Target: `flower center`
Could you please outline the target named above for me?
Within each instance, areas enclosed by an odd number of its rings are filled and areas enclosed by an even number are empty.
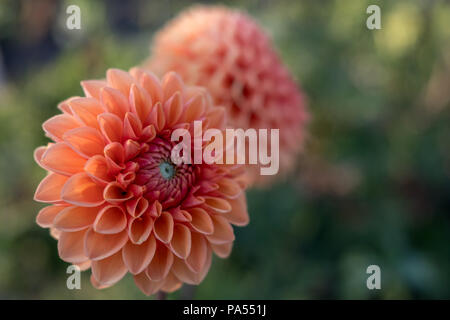
[[[175,176],[176,170],[173,164],[168,161],[164,161],[159,164],[159,169],[161,174],[164,179],[169,180]]]
[[[149,201],[157,200],[162,204],[164,209],[179,205],[184,199],[195,182],[196,170],[195,166],[184,164],[176,165],[170,160],[171,152],[173,146],[172,142],[161,137],[156,137],[149,145],[148,151],[142,154],[136,159],[139,169],[136,174],[135,183],[146,187],[144,195]]]

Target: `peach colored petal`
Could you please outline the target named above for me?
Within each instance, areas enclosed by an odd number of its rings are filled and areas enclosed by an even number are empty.
[[[110,206],[106,206],[100,210],[93,224],[93,228],[95,232],[103,234],[113,234],[118,233],[122,231],[126,228],[127,223],[127,219],[125,213],[121,207],[117,206],[113,206],[109,205]]]
[[[206,262],[208,250],[208,246],[207,241],[203,235],[192,231],[192,240],[191,251],[185,262],[188,267],[191,271],[195,273],[199,273],[203,268]]]
[[[103,285],[98,282],[95,278],[93,274],[91,274],[90,279],[90,281],[93,287],[97,289],[105,289],[110,287],[114,284],[113,283],[108,285]]]
[[[157,77],[151,73],[145,72],[141,75],[140,79],[140,83],[143,88],[147,91],[152,98],[152,102],[155,104],[159,102],[162,102],[163,96],[163,91],[160,83]]]
[[[132,198],[133,194],[130,192],[122,188],[122,187],[119,183],[115,182],[110,182],[104,189],[103,196],[106,201],[113,204],[119,204],[128,200]]]
[[[211,128],[216,128],[221,129],[225,127],[226,121],[226,115],[225,117],[226,112],[224,108],[220,107],[217,107],[212,109],[207,113],[207,117],[209,121],[208,125],[210,129]]]
[[[133,140],[130,139],[126,141],[124,145],[124,152],[125,162],[134,158],[140,153],[141,149],[141,147],[139,143]]]
[[[170,99],[165,102],[164,107],[165,117],[167,121],[166,122],[166,126],[171,127],[177,123],[177,122],[180,118],[182,114],[183,108],[182,103],[181,92],[176,92]]]
[[[123,147],[121,143],[115,142],[114,142],[107,145],[104,150],[105,157],[107,162],[108,168],[112,173],[118,173],[120,170],[125,168],[124,164],[125,158],[125,152]]]
[[[233,246],[233,242],[228,242],[230,243],[218,244],[211,244],[211,247],[213,251],[218,257],[223,258],[227,258],[230,254]]]
[[[124,122],[124,139],[136,139],[141,136],[142,132],[142,124],[140,120],[136,114],[129,112],[128,111],[125,115]]]
[[[232,208],[233,209],[229,212],[223,215],[228,221],[235,225],[240,226],[244,226],[248,224],[249,222],[249,218],[246,201],[245,194],[240,195],[237,199],[230,199],[227,201],[231,204]]]
[[[126,112],[130,110],[127,98],[122,94],[119,90],[108,87],[103,87],[100,92],[102,104],[105,106],[107,111],[116,115],[121,119],[123,119]]]
[[[191,250],[191,233],[188,227],[182,224],[177,223],[174,227],[173,236],[170,243],[170,247],[173,253],[180,258],[184,259],[188,257]]]
[[[96,207],[86,207],[70,206],[61,211],[54,219],[54,227],[61,231],[68,232],[74,232],[82,230],[87,228],[92,225],[95,220],[100,208]]]
[[[156,250],[156,241],[153,235],[141,244],[137,245],[130,242],[127,243],[122,250],[123,260],[128,269],[131,273],[135,275],[140,273],[146,269],[153,258]]]
[[[75,263],[83,262],[87,260],[87,258],[84,252],[83,244],[83,240],[85,236],[86,230],[74,232],[61,232],[59,236],[58,245],[58,250],[60,258],[66,262]]]
[[[157,239],[165,243],[169,243],[171,241],[173,234],[174,222],[172,217],[170,213],[166,212],[162,212],[162,214],[155,220],[154,227],[154,232]]]
[[[130,91],[130,96],[129,98],[132,112],[134,112],[140,119],[141,123],[145,123],[151,111],[152,103],[151,96],[140,86],[132,83]]]
[[[55,218],[61,210],[62,210],[68,207],[65,206],[52,205],[43,208],[40,210],[36,218],[36,222],[40,227],[44,228],[48,228],[52,226]]]
[[[44,154],[48,147],[49,146],[40,146],[34,150],[33,156],[36,163],[38,163],[39,166],[43,167],[41,163],[41,159],[43,154]]]
[[[96,207],[102,204],[105,200],[103,197],[103,187],[95,183],[86,173],[82,172],[74,175],[68,179],[61,191],[61,198],[65,201],[72,204],[80,206],[89,207]]]
[[[63,136],[64,141],[75,151],[81,155],[88,158],[98,154],[103,154],[103,150],[105,146],[105,143],[103,138],[99,131],[93,128],[89,127],[80,127],[66,132]]]
[[[182,283],[179,279],[175,277],[172,272],[170,272],[164,281],[164,285],[162,286],[160,290],[170,293],[175,291],[179,289],[182,285]]]
[[[91,227],[87,232],[84,241],[84,250],[85,254],[89,259],[94,260],[100,260],[110,256],[120,250],[121,250],[128,240],[128,236],[126,230],[122,231],[121,233],[111,234],[101,234],[94,231]]]
[[[80,98],[76,99],[73,99],[68,102],[73,115],[82,123],[90,127],[97,129],[99,129],[97,118],[99,114],[104,112],[105,110],[98,100],[91,98]]]
[[[200,272],[196,273],[192,272],[189,268],[184,260],[178,258],[174,258],[173,266],[172,267],[172,271],[177,278],[183,282],[188,283],[186,284],[196,285],[200,283],[201,281]]]
[[[149,123],[153,125],[155,127],[156,131],[160,131],[164,128],[166,121],[163,109],[161,102],[159,102],[154,105],[152,110],[149,116]]]
[[[134,280],[137,287],[143,292],[147,295],[151,295],[155,293],[163,286],[165,278],[158,281],[153,281],[149,279],[145,272],[141,272],[140,274],[134,276]]]
[[[127,201],[126,204],[127,211],[131,216],[136,218],[142,216],[147,210],[149,206],[148,200],[147,199],[143,197],[138,197],[140,198],[134,198]]]
[[[118,282],[124,277],[127,272],[127,269],[123,261],[122,257],[122,253],[120,251],[104,259],[100,260],[92,261],[91,266],[92,274],[99,284],[103,286],[106,285],[111,285]]]
[[[91,261],[89,260],[85,260],[87,261],[76,263],[75,265],[81,270],[79,271],[84,271],[89,269],[91,266]]]
[[[108,170],[108,168],[106,160],[103,156],[99,155],[96,155],[92,157],[85,163],[84,170],[90,177],[101,184],[105,185],[114,179],[109,175]]]
[[[62,203],[61,195],[61,191],[64,185],[67,181],[68,177],[54,173],[51,173],[45,177],[40,183],[35,193],[34,198],[35,201],[49,203]]]
[[[61,141],[63,138],[63,136],[66,132],[81,126],[75,119],[75,118],[70,115],[66,114],[61,114],[53,117],[44,122],[42,126],[44,130],[49,137],[55,141]]]
[[[203,196],[205,200],[205,205],[212,210],[217,213],[225,213],[230,212],[232,208],[229,202],[226,200],[222,198],[217,197]]]
[[[233,229],[230,224],[224,217],[217,215],[211,215],[211,218],[213,222],[214,226],[214,230],[213,234],[209,235],[207,235],[207,238],[211,243],[216,244],[221,244],[230,242],[234,241],[235,237],[234,234]]]
[[[217,183],[219,187],[218,191],[225,196],[230,199],[234,199],[238,197],[238,196],[242,194],[242,190],[238,183],[233,179],[224,177],[225,178],[220,179]]]
[[[84,166],[86,162],[86,159],[82,157],[75,152],[65,143],[60,142],[53,145],[49,147],[41,157],[41,163],[47,170],[55,172],[59,174],[66,175],[71,175],[83,171]]]
[[[157,247],[155,253],[151,262],[146,270],[146,275],[153,281],[163,280],[169,272],[172,266],[174,259],[172,252],[163,244],[157,242]]]
[[[133,77],[127,72],[119,69],[117,69],[112,68],[107,70],[106,77],[108,85],[115,89],[119,90],[120,92],[126,96],[129,94],[131,85],[135,82],[134,81]]]
[[[183,121],[189,123],[195,120],[200,118],[204,113],[206,108],[205,105],[206,103],[204,98],[203,95],[199,94],[197,95],[196,95],[192,98],[186,103],[184,113],[182,117]]]
[[[159,217],[162,213],[162,206],[160,202],[156,200],[156,202],[155,200],[149,210],[149,214],[153,217]]]
[[[81,85],[86,96],[86,97],[90,97],[94,98],[98,100],[100,99],[100,90],[107,85],[106,81],[100,80],[87,80],[85,81],[81,81]]]
[[[123,133],[123,123],[121,119],[117,115],[110,113],[103,113],[97,116],[98,124],[99,122],[100,129],[102,133],[108,142],[121,142]]]
[[[165,102],[177,92],[181,92],[180,93],[184,91],[184,87],[183,82],[179,76],[174,72],[169,72],[163,77],[162,82],[162,87],[164,95],[163,98]]]
[[[209,214],[204,210],[200,208],[192,208],[188,210],[192,217],[191,226],[197,231],[207,235],[212,234],[214,230],[214,226],[211,218]]]
[[[143,214],[142,216],[135,218],[131,218],[128,228],[128,232],[131,243],[132,242],[135,244],[140,244],[144,242],[149,236],[153,228],[154,221],[149,214]]]

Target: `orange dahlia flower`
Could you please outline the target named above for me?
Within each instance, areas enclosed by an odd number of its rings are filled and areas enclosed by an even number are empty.
[[[193,120],[203,120],[204,128],[224,128],[224,109],[213,106],[207,92],[202,88],[185,86],[177,73],[167,73],[161,81],[150,73],[134,67],[128,72],[115,69],[108,70],[106,79],[81,82],[86,97],[72,97],[58,105],[62,112],[43,123],[44,132],[55,142],[36,149],[35,158],[38,164],[49,172],[36,189],[35,201],[52,204],[40,210],[36,222],[42,227],[51,229],[51,233],[58,241],[58,249],[61,259],[85,269],[92,268],[91,283],[98,288],[108,287],[118,282],[128,271],[133,275],[136,284],[147,296],[161,290],[171,293],[184,283],[199,284],[209,271],[213,252],[220,257],[227,257],[230,253],[234,237],[232,225],[244,226],[248,223],[245,193],[246,180],[243,166],[209,164],[172,164],[170,156],[172,147],[171,134],[177,127],[192,130]]]
[[[297,155],[302,148],[304,137],[304,126],[308,117],[305,105],[305,98],[287,70],[283,65],[273,48],[271,41],[258,24],[248,16],[240,12],[222,7],[211,7],[197,6],[183,13],[164,28],[157,34],[152,45],[152,56],[144,65],[159,74],[173,70],[180,74],[186,83],[204,86],[208,88],[216,104],[225,106],[228,112],[230,125],[239,128],[280,128],[280,173],[285,175],[294,166]],[[258,184],[275,180],[268,176],[259,176],[259,168],[254,166],[250,169],[254,181]]]

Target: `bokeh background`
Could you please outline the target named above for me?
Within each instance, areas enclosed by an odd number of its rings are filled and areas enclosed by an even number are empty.
[[[446,1],[413,1],[352,0],[318,1],[254,0],[250,1],[229,1],[227,5],[245,10],[257,19],[272,37],[279,53],[307,93],[312,117],[305,152],[299,159],[296,171],[288,180],[266,190],[251,190],[248,195],[251,224],[244,228],[236,228],[236,241],[231,257],[225,260],[215,259],[208,276],[200,286],[169,295],[169,299],[183,298],[220,299],[450,299],[450,3]],[[0,6],[0,298],[15,299],[138,299],[147,298],[138,291],[129,275],[112,288],[100,291],[91,288],[88,273],[82,273],[82,290],[66,289],[67,265],[58,258],[55,241],[35,223],[35,217],[42,205],[32,201],[34,191],[44,172],[33,162],[33,149],[48,142],[41,128],[41,122],[58,113],[56,104],[69,96],[82,95],[79,80],[103,77],[108,67],[128,69],[148,57],[150,41],[155,31],[190,4],[182,1],[101,1],[3,0]],[[70,31],[65,28],[66,9],[72,3],[81,7],[82,29]],[[366,267],[372,264],[381,266],[382,289],[369,291],[366,287]],[[366,9],[369,4],[379,4],[382,14],[382,30],[368,30]]]

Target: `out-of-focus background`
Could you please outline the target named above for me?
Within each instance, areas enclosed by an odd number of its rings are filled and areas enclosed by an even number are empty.
[[[236,228],[236,241],[231,257],[225,260],[215,259],[208,276],[195,292],[183,291],[169,295],[171,299],[189,296],[204,299],[349,299],[375,299],[450,298],[450,5],[448,1],[379,0],[293,1],[227,1],[228,6],[243,9],[256,18],[272,37],[279,53],[307,93],[312,117],[307,144],[296,171],[287,181],[265,190],[251,190],[248,195],[251,222],[246,228]],[[69,96],[82,95],[79,80],[104,77],[107,67],[127,69],[143,61],[149,54],[149,43],[155,31],[189,5],[182,1],[100,1],[4,0],[0,5],[0,298],[55,299],[144,298],[129,275],[114,287],[101,291],[91,288],[88,273],[82,273],[82,290],[66,289],[67,265],[58,258],[55,240],[35,224],[35,217],[42,205],[32,201],[34,191],[44,172],[33,162],[33,148],[48,143],[40,126],[43,121],[59,112],[56,104]],[[81,30],[66,30],[66,7],[76,3],[81,9]],[[366,9],[372,3],[381,7],[382,30],[368,30]],[[381,267],[381,290],[368,290],[366,269],[371,263]]]

